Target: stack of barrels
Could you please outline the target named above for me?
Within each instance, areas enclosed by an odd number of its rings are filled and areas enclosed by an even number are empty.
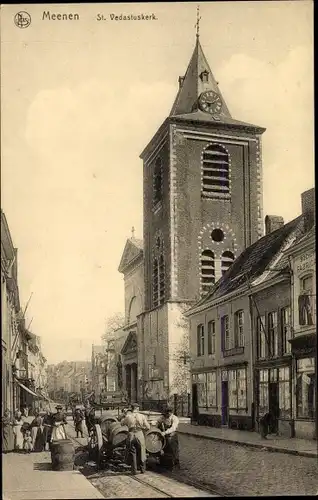
[[[75,449],[72,441],[68,439],[63,440],[59,440],[51,442],[51,453],[52,469],[56,471],[69,471],[73,470],[74,466],[75,454]]]

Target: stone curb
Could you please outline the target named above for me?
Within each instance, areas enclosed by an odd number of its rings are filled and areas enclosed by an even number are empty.
[[[277,452],[287,454],[295,455],[313,458],[317,458],[318,453],[308,451],[301,451],[290,449],[281,448],[274,445],[268,444],[245,442],[229,439],[221,437],[210,436],[198,434],[188,431],[178,430],[179,433],[182,434],[194,437],[222,442],[248,447],[256,448],[260,448],[266,451],[273,452]]]

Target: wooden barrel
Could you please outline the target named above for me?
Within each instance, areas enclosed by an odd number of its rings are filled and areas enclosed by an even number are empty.
[[[101,430],[103,435],[105,435],[108,439],[109,435],[109,429],[111,424],[118,423],[117,419],[114,417],[110,417],[112,416],[105,418],[101,418],[100,423]]]
[[[107,437],[109,441],[111,437],[111,434],[114,428],[116,428],[121,425],[120,422],[116,421],[117,422],[111,422],[108,424],[107,431]]]
[[[147,431],[145,437],[145,441],[146,451],[149,453],[153,454],[158,453],[164,448],[165,444],[165,439],[161,432],[158,428],[154,427]]]
[[[68,439],[63,440],[59,440],[51,442],[51,453],[52,469],[58,471],[69,471],[73,470],[74,464],[75,455],[75,451],[74,446],[72,441]]]
[[[114,447],[123,446],[127,438],[128,432],[128,427],[126,426],[122,426],[119,421],[118,423],[111,424],[109,431],[110,431],[109,436],[109,440],[110,444]]]

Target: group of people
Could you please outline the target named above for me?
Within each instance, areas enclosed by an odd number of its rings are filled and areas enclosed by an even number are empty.
[[[136,475],[138,470],[142,473],[145,473],[146,467],[146,457],[145,432],[151,428],[146,416],[139,411],[139,405],[135,402],[130,408],[125,410],[120,424],[127,426],[129,431],[126,444],[126,458],[127,464],[131,466],[132,475]],[[180,467],[179,456],[179,442],[177,432],[179,421],[178,417],[174,415],[171,407],[168,407],[163,413],[156,423],[157,427],[161,430],[162,434],[166,439],[165,449],[162,453],[162,463],[165,456],[169,456],[171,467]]]
[[[10,410],[6,410],[2,419],[2,449],[3,453],[15,451],[21,452],[22,451],[29,453],[33,451],[40,452],[50,449],[50,444],[53,440],[66,439],[65,426],[66,422],[66,418],[62,410],[62,406],[58,405],[56,408],[56,414],[47,409],[45,416],[41,417],[39,412],[35,412],[33,420],[30,422],[27,421],[28,415],[24,414],[20,411],[15,411],[12,417]]]

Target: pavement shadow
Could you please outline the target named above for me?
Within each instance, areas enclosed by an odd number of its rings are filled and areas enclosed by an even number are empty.
[[[34,470],[45,471],[52,471],[52,464],[48,462],[41,462],[39,463],[34,463],[34,467],[33,468]]]

